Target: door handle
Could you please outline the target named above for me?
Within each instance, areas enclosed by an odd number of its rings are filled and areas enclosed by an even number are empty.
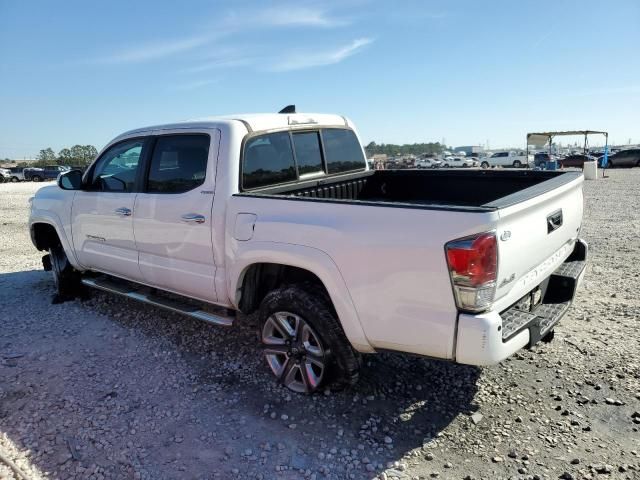
[[[192,214],[185,214],[181,216],[182,221],[188,223],[195,223],[200,224],[204,223],[206,219],[203,215],[190,213]]]
[[[125,216],[130,216],[131,214],[131,210],[127,208],[123,207],[115,209],[115,213],[118,215]]]

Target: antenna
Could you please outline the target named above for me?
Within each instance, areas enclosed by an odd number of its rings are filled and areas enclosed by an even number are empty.
[[[296,113],[296,109],[295,105],[288,105],[278,112],[280,114],[289,114]]]

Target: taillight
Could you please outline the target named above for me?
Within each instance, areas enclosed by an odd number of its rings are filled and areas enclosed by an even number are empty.
[[[448,242],[445,246],[447,261],[458,309],[477,312],[488,309],[494,300],[496,283],[497,261],[497,244],[496,237],[493,232],[489,232]]]

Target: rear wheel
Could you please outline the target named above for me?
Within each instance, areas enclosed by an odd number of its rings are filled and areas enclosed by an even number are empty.
[[[513,163],[513,167],[516,168],[520,168],[521,166],[521,162],[519,160],[515,160]]]
[[[16,177],[11,177],[11,182],[15,183],[19,181],[20,180]]]
[[[32,177],[32,181],[36,182],[40,182],[42,181],[42,177],[38,176],[40,175],[35,175],[33,176]]]
[[[49,248],[50,262],[57,294],[63,297],[73,297],[79,294],[81,289],[81,277],[80,272],[76,271],[70,263],[61,245],[57,245]]]
[[[445,163],[444,166],[444,168],[448,168],[451,166],[447,163]]]
[[[339,389],[357,382],[360,363],[360,356],[351,346],[344,333],[330,301],[321,289],[314,285],[301,284],[282,287],[269,293],[262,302],[260,308],[261,329],[260,334],[265,360],[279,382],[296,393],[312,393],[326,387]]]

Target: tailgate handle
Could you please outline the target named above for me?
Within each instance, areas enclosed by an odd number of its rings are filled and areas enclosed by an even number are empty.
[[[547,233],[549,234],[557,229],[562,226],[563,222],[563,216],[562,209],[554,212],[547,217]]]

